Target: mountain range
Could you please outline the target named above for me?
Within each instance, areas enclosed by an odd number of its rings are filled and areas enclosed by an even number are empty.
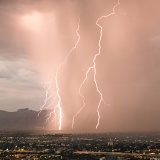
[[[0,111],[0,130],[34,130],[41,129],[45,127],[44,120],[45,117],[47,113],[47,110],[42,110],[42,111],[39,117],[38,115],[38,111],[30,110],[27,108],[23,109],[19,109],[15,112],[9,112],[1,110]]]

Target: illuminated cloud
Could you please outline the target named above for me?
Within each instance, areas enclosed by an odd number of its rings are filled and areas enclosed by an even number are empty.
[[[71,130],[72,117],[82,105],[82,100],[78,93],[79,87],[85,76],[85,71],[92,63],[93,58],[98,50],[99,29],[95,23],[98,17],[105,15],[111,12],[114,5],[117,1],[76,0],[62,1],[41,0],[39,1],[17,1],[7,0],[5,1],[0,1],[0,66],[0,109],[13,110],[28,107],[37,110],[43,103],[45,91],[41,87],[40,82],[45,81],[49,81],[52,75],[55,75],[57,67],[64,59],[66,55],[74,45],[77,39],[76,33],[77,23],[77,16],[81,11],[81,20],[79,32],[81,36],[81,40],[76,50],[62,69],[60,75],[59,82],[64,114],[64,129]],[[120,0],[121,4],[112,18],[104,19],[100,22],[104,29],[102,41],[102,55],[97,58],[97,82],[106,102],[110,104],[110,107],[102,106],[100,112],[102,117],[98,131],[114,131],[137,130],[154,130],[159,129],[158,122],[160,120],[158,114],[160,111],[159,107],[160,101],[159,97],[160,89],[160,73],[159,39],[160,31],[159,8],[160,0],[144,0],[140,1],[136,0]],[[95,131],[95,126],[97,122],[97,116],[96,109],[98,101],[98,96],[95,90],[95,86],[92,79],[93,73],[89,73],[89,78],[83,88],[82,91],[86,98],[86,106],[77,117],[74,131]]]

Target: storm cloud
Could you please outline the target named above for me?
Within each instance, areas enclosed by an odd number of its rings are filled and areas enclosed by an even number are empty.
[[[71,125],[72,117],[82,105],[82,100],[78,93],[79,87],[85,76],[85,72],[88,67],[92,65],[94,56],[98,51],[98,43],[100,31],[96,24],[96,20],[102,15],[106,15],[112,12],[113,6],[118,2],[115,0],[84,0],[80,1],[76,0],[63,0],[59,1],[55,0],[24,0],[0,0],[0,87],[0,109],[12,111],[19,108],[29,108],[37,110],[43,103],[45,92],[40,84],[43,81],[49,81],[53,74],[55,75],[57,67],[65,58],[67,54],[75,44],[77,40],[76,30],[78,23],[78,17],[80,14],[80,27],[79,32],[80,36],[80,41],[77,47],[68,59],[67,63],[63,66],[59,76],[60,86],[60,93],[62,97],[62,106],[64,114],[64,129],[68,131],[84,132],[95,131],[95,126],[97,122],[97,114],[96,109],[99,97],[97,93],[93,80],[93,72],[90,72],[89,77],[82,89],[82,91],[86,98],[86,106],[77,117],[75,121],[75,128],[71,131]],[[160,0],[120,0],[120,4],[116,9],[116,14],[108,18],[104,18],[100,22],[103,28],[103,34],[101,44],[101,55],[96,59],[97,75],[97,82],[106,102],[110,104],[110,106],[101,105],[100,109],[101,117],[98,132],[105,131],[146,131],[159,130],[160,97],[160,20],[159,18],[160,12],[159,8],[160,4]]]

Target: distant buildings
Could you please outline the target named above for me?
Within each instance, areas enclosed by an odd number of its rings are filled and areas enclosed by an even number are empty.
[[[9,132],[4,134],[4,132],[0,134],[0,160],[14,160],[18,159],[29,160],[41,160],[45,159],[50,160],[94,160],[160,160],[160,134],[154,135],[150,134],[144,137],[142,134],[119,134],[121,133],[113,134],[52,134],[43,134],[39,135],[35,134],[17,133],[19,134]]]

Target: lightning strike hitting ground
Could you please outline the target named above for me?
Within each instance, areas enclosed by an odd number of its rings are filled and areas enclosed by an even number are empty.
[[[96,67],[96,61],[97,57],[101,54],[101,42],[103,34],[103,28],[99,23],[99,22],[101,19],[110,17],[110,16],[115,14],[115,10],[116,8],[120,3],[120,1],[118,0],[117,4],[113,7],[112,13],[108,14],[109,15],[101,16],[101,17],[97,19],[96,24],[100,29],[100,34],[98,44],[98,53],[96,54],[95,55],[93,59],[93,65],[91,67],[90,66],[86,72],[85,77],[85,78],[81,84],[79,88],[79,94],[82,98],[83,102],[83,105],[73,117],[72,122],[72,129],[74,126],[75,119],[77,116],[85,106],[85,98],[83,94],[82,95],[81,90],[84,84],[88,78],[88,75],[91,70],[93,70],[94,74],[93,78],[95,85],[97,91],[100,97],[97,108],[98,119],[97,122],[96,129],[98,128],[100,120],[100,115],[99,111],[101,103],[104,102],[104,104],[106,104],[104,100],[103,95],[101,92],[97,83],[96,76],[97,72]]]
[[[80,22],[80,16],[79,14],[78,26],[76,30],[76,34],[78,38],[74,46],[68,53],[65,59],[62,63],[60,63],[56,71],[55,78],[51,77],[53,78],[48,82],[45,82],[44,84],[44,88],[48,83],[48,88],[46,90],[46,94],[44,102],[45,103],[41,106],[40,111],[38,115],[39,117],[39,115],[44,108],[48,108],[53,105],[57,98],[57,103],[53,109],[54,109],[53,111],[46,115],[47,119],[46,118],[46,122],[48,122],[52,115],[53,113],[55,121],[57,116],[56,111],[57,108],[59,110],[59,114],[58,118],[59,120],[58,124],[59,122],[59,128],[57,129],[61,130],[62,128],[62,123],[63,113],[61,105],[61,97],[59,91],[60,91],[58,77],[59,79],[59,73],[61,69],[61,67],[65,64],[66,64],[67,61],[71,53],[76,49],[78,44],[80,40],[80,36],[78,32],[79,32]],[[54,92],[50,95],[49,94],[54,78],[55,80],[55,85],[56,91]],[[51,103],[46,107],[45,107],[47,104],[48,100],[52,97],[54,96],[52,103]]]

